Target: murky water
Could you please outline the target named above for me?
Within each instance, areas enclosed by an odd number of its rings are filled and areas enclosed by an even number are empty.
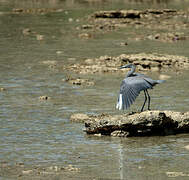
[[[81,87],[73,86],[62,81],[69,72],[64,72],[61,68],[63,64],[82,60],[88,57],[98,57],[102,55],[119,55],[123,53],[148,52],[156,52],[189,56],[188,47],[188,41],[173,43],[165,43],[144,41],[132,42],[126,47],[121,47],[116,44],[122,41],[125,34],[121,31],[104,34],[87,40],[78,38],[77,27],[84,23],[86,16],[96,10],[122,8],[136,8],[140,9],[147,8],[187,8],[188,2],[170,1],[154,1],[150,3],[146,1],[105,1],[101,2],[97,1],[49,1],[44,5],[44,1],[11,1],[0,1],[0,86],[6,90],[0,92],[0,162],[7,162],[12,165],[16,163],[24,163],[25,167],[38,166],[66,165],[70,164],[81,169],[82,174],[87,177],[117,179],[168,179],[166,172],[181,172],[188,173],[189,165],[188,150],[184,148],[189,142],[189,135],[183,135],[163,137],[130,138],[126,139],[118,138],[86,136],[83,131],[84,125],[79,123],[71,123],[69,119],[70,115],[77,112],[90,113],[118,113],[115,109],[115,104],[122,75],[102,75],[88,76],[95,80],[96,84],[92,87]],[[189,71],[185,71],[179,75],[172,72],[166,73],[172,77],[165,83],[158,86],[150,92],[152,100],[152,109],[183,111],[188,111],[189,103],[188,91],[189,85]],[[62,9],[62,11],[44,14],[11,14],[12,8],[43,8],[41,7]],[[130,110],[135,111],[139,109],[144,101],[142,93]],[[25,35],[21,32],[26,28],[32,29],[30,35]],[[39,97],[44,95],[52,97],[48,100],[40,100]],[[56,66],[46,64],[47,61],[56,61],[58,65]],[[150,73],[151,77],[158,79],[160,74]],[[37,35],[42,35],[44,40],[37,40]],[[182,179],[188,177],[176,177]]]

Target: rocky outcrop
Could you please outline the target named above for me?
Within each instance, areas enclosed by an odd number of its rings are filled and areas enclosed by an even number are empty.
[[[146,111],[144,112],[127,114],[117,115],[111,115],[105,114],[94,116],[96,115],[83,115],[85,124],[85,131],[87,134],[104,135],[124,137],[139,136],[144,136],[165,135],[169,135],[181,133],[189,133],[189,112],[183,113],[179,112],[167,111]],[[76,114],[72,120],[77,120],[77,116]],[[81,123],[81,114],[79,114],[80,121]]]
[[[152,15],[150,16],[164,15],[164,16],[169,14],[170,15],[175,15],[180,13],[173,9],[164,9],[160,10],[156,9],[148,9],[146,10],[119,10],[103,11],[99,11],[95,12],[92,16],[95,18],[132,18],[130,19],[141,18],[146,17]]]
[[[127,36],[123,37],[127,40],[130,39],[138,41],[139,40],[157,40],[163,42],[176,42],[179,40],[188,40],[189,34],[187,30],[189,28],[189,24],[188,20],[189,12],[188,10],[183,11],[174,9],[153,9],[139,10],[135,10],[129,9],[131,10],[119,10],[101,11],[97,11],[90,15],[88,19],[88,24],[83,25],[77,28],[82,30],[81,34],[85,34],[84,38],[85,37],[90,37],[86,34],[97,32],[103,32],[103,33],[120,29],[127,29],[133,28],[137,30],[129,34],[127,30]],[[137,31],[140,27],[142,31]],[[125,38],[130,37],[127,39]]]
[[[102,11],[98,11],[91,15],[89,19],[90,24],[89,26],[96,29],[103,30],[101,29],[108,30],[112,30],[116,28],[123,27],[127,27],[130,25],[137,27],[142,26],[146,28],[153,29],[187,29],[189,25],[186,21],[189,11],[180,11],[173,9],[147,9],[145,10],[120,10]],[[178,20],[181,19],[183,20]]]
[[[66,70],[70,70],[73,71],[77,73],[84,74],[93,73],[91,74],[98,73],[102,73],[127,72],[124,70],[120,70],[119,67],[126,64],[131,63],[137,65],[137,69],[140,71],[151,70],[151,71],[155,71],[168,70],[168,68],[173,70],[177,70],[187,68],[185,69],[189,68],[189,60],[187,57],[181,56],[168,55],[158,54],[151,54],[141,53],[139,54],[123,54],[117,57],[106,56],[102,56],[98,58],[92,59],[86,59],[83,63],[79,63],[71,65],[66,66],[62,67]]]
[[[93,16],[96,18],[130,18],[132,19],[136,18],[140,18],[142,13],[142,11],[132,10],[121,10],[119,11],[114,10],[110,11],[99,11],[95,12]]]

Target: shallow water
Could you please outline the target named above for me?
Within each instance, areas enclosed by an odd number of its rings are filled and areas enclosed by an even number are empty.
[[[121,31],[99,34],[91,39],[80,39],[76,28],[85,22],[87,15],[97,10],[105,9],[136,8],[140,9],[147,8],[185,8],[188,4],[187,0],[179,4],[178,1],[155,1],[151,4],[147,1],[104,1],[103,3],[86,1],[55,1],[46,3],[38,1],[9,1],[0,1],[0,48],[1,55],[0,60],[0,86],[6,89],[0,92],[0,162],[6,161],[14,167],[15,163],[23,163],[27,167],[60,165],[65,166],[70,164],[81,169],[81,173],[87,177],[117,179],[162,179],[168,179],[166,172],[181,172],[188,173],[189,163],[188,150],[183,147],[189,144],[189,135],[182,135],[163,137],[129,138],[125,139],[119,138],[86,136],[83,131],[84,125],[80,123],[70,123],[69,118],[72,113],[81,112],[91,114],[99,114],[103,112],[112,113],[119,113],[114,109],[121,80],[124,76],[119,74],[88,76],[95,80],[96,84],[92,87],[83,87],[73,86],[62,81],[69,72],[64,72],[61,67],[65,64],[80,61],[86,58],[97,57],[104,55],[119,55],[123,53],[154,52],[189,56],[188,47],[188,41],[173,43],[164,43],[149,41],[129,42],[129,46],[123,47],[118,45],[128,33]],[[167,82],[156,87],[150,92],[152,100],[152,109],[183,111],[188,111],[189,101],[188,93],[189,83],[188,77],[189,71],[185,71],[179,74],[172,72],[167,72],[171,77]],[[11,14],[12,8],[39,8],[44,7],[62,9],[63,11],[44,14]],[[129,111],[139,110],[143,102],[143,95],[142,93]],[[22,30],[29,27],[33,32],[29,35],[23,35]],[[159,73],[148,73],[152,78],[159,79]],[[57,61],[57,66],[45,64],[47,61]],[[44,95],[52,97],[48,100],[40,100],[39,97]],[[43,40],[39,41],[35,36],[43,34]],[[176,177],[178,179],[188,177]]]

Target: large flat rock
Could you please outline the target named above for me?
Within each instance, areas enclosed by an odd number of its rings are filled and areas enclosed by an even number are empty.
[[[169,135],[181,133],[189,133],[189,112],[183,113],[179,112],[167,111],[147,111],[143,112],[131,114],[113,115],[104,114],[96,116],[92,115],[88,116],[89,115],[85,115],[85,132],[88,134],[118,136],[126,137],[137,136],[144,136],[165,135]],[[77,116],[75,116],[74,119],[77,119]]]

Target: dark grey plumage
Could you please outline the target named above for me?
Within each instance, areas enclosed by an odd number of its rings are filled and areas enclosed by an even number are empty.
[[[148,93],[147,89],[151,89],[157,84],[164,82],[164,80],[153,80],[150,78],[144,75],[139,73],[135,73],[135,69],[136,69],[135,65],[131,64],[127,64],[129,65],[122,66],[121,69],[124,68],[131,68],[124,80],[122,82],[120,87],[120,91],[116,108],[120,110],[123,109],[128,109],[135,100],[138,95],[139,95],[140,91],[144,91],[145,99],[144,103],[142,107],[141,111],[143,111],[145,104],[148,98],[148,110],[150,110],[150,97]]]

